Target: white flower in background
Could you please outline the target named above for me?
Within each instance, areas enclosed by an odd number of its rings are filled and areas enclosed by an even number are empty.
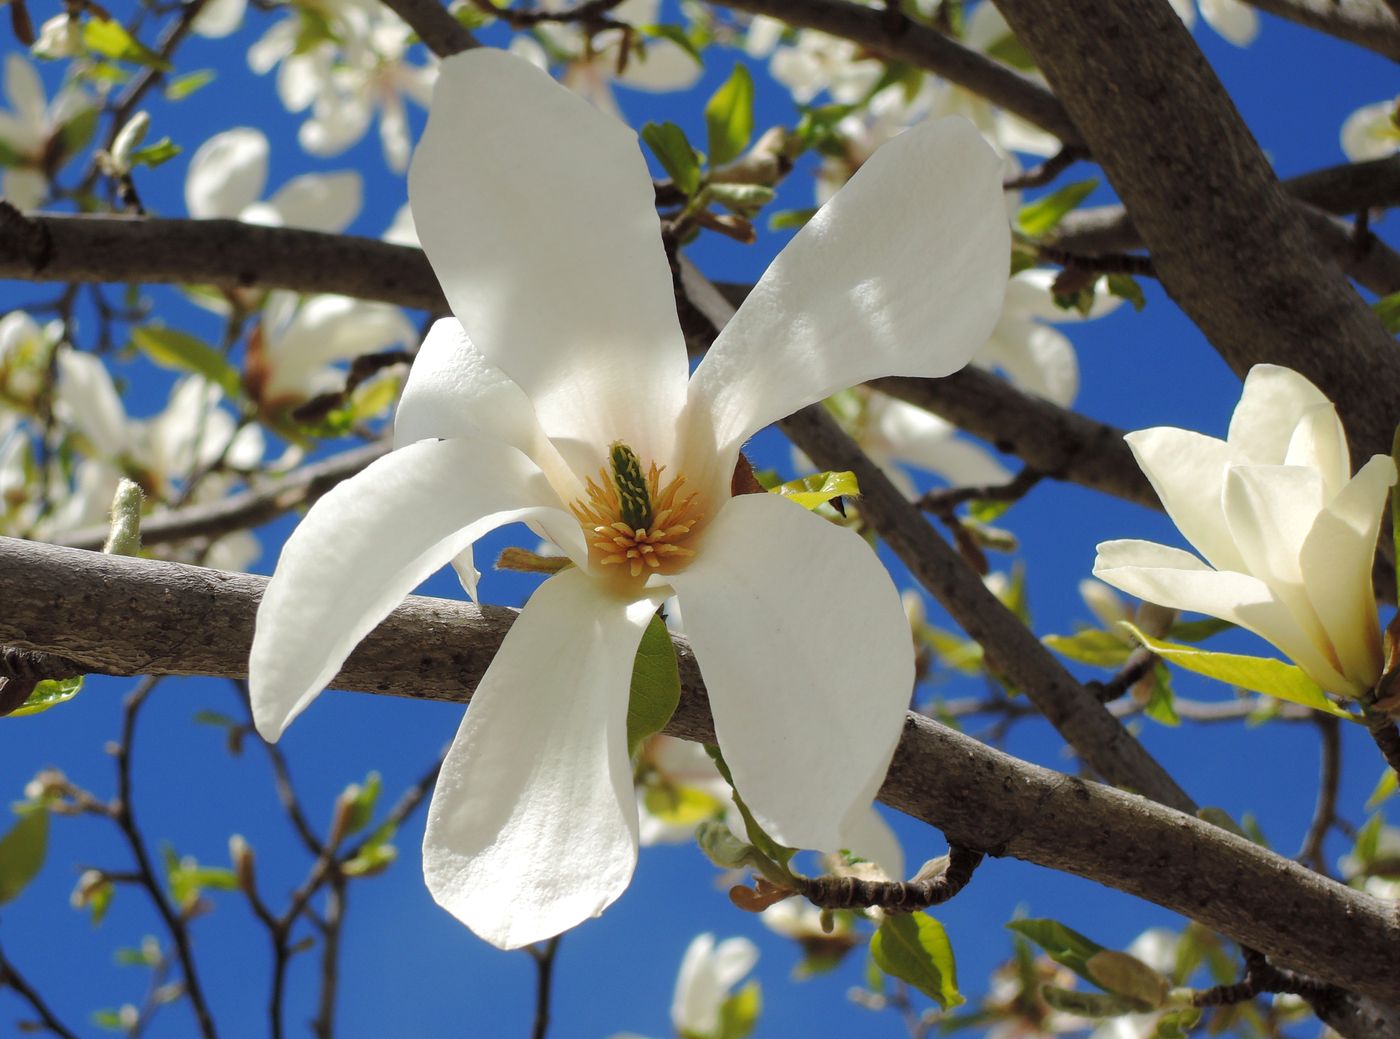
[[[746,42],[746,52],[754,58],[769,57],[769,73],[786,88],[796,103],[805,106],[825,91],[835,103],[854,104],[864,99],[884,75],[884,65],[876,59],[862,56],[862,49],[854,42],[809,29],[798,29],[794,43],[781,43],[780,38],[788,27],[780,21],[761,15],[752,20]]]
[[[704,933],[692,940],[684,955],[677,979],[671,1010],[671,1022],[678,1035],[700,1039],[710,1039],[719,1035],[721,1024],[721,1010],[732,989],[752,970],[758,959],[758,949],[750,940],[740,937],[730,938],[716,944],[712,934]]]
[[[638,802],[640,811],[639,838],[641,846],[688,842],[694,838],[696,828],[703,819],[724,815],[732,831],[741,836],[744,832],[743,824],[732,799],[730,789],[702,744],[659,734],[648,738],[641,748],[639,765],[645,780],[643,795]],[[653,803],[675,800],[680,811],[652,811]]]
[[[1048,269],[1027,269],[1010,278],[1001,317],[988,340],[973,358],[972,364],[985,369],[999,371],[1017,388],[1063,406],[1069,405],[1076,397],[1079,386],[1079,372],[1075,350],[1069,339],[1049,324],[1075,323],[1108,315],[1117,309],[1123,300],[1102,290],[1096,291],[1093,304],[1088,313],[1058,307],[1051,289],[1058,272]]]
[[[53,149],[52,140],[94,106],[93,99],[77,84],[65,85],[50,102],[35,66],[21,54],[11,53],[5,59],[4,90],[8,109],[0,109],[0,156],[5,170],[0,178],[0,195],[21,210],[35,209],[48,195],[49,175],[54,172],[55,158],[61,159],[76,148]]]
[[[1127,441],[1175,525],[1206,561],[1182,550],[1142,541],[1113,541],[1100,544],[1093,574],[1117,588],[1157,605],[1215,616],[1251,630],[1276,646],[1324,690],[1342,696],[1359,696],[1374,686],[1382,667],[1381,642],[1371,571],[1381,516],[1397,471],[1389,456],[1376,455],[1352,478],[1349,451],[1335,408],[1310,381],[1289,369],[1258,364],[1248,374],[1225,441],[1181,429],[1161,427],[1128,433]]]
[[[65,13],[51,17],[42,23],[36,42],[31,46],[31,53],[36,57],[48,60],[83,57],[87,52],[83,40],[82,20],[79,16]]]
[[[185,182],[185,201],[189,216],[198,219],[223,218],[270,226],[284,226],[336,233],[344,231],[359,213],[364,192],[359,174],[350,170],[326,174],[303,174],[292,179],[265,201],[260,201],[268,177],[269,145],[265,134],[253,128],[237,128],[214,135],[202,144],[191,159]]]
[[[841,424],[907,499],[915,500],[921,493],[904,470],[904,466],[935,474],[952,486],[978,486],[1005,483],[1013,477],[991,451],[959,435],[959,427],[921,408],[864,387],[857,387],[830,402]],[[814,465],[804,454],[794,449],[794,467],[801,472],[812,472]]]
[[[645,40],[643,48],[634,45],[620,74],[619,68],[623,35],[621,30],[607,30],[592,41],[577,24],[543,22],[534,29],[534,35],[516,35],[511,41],[509,51],[544,69],[562,63],[561,82],[605,111],[623,118],[611,88],[614,83],[636,90],[661,93],[686,90],[693,86],[704,72],[699,62],[674,41],[662,37]],[[660,0],[625,0],[609,12],[609,18],[635,28],[660,22]],[[570,0],[542,0],[537,9],[545,11],[561,11],[577,6]]]
[[[270,293],[262,314],[259,335],[250,338],[244,378],[250,395],[261,407],[273,411],[299,404],[319,394],[344,390],[345,372],[331,363],[383,351],[397,345],[408,347],[417,337],[417,331],[398,308],[337,295],[320,295],[303,298],[294,293],[279,291]]]
[[[1170,0],[1173,7],[1188,29],[1194,28],[1197,10],[1208,25],[1229,42],[1240,47],[1248,46],[1255,38],[1259,30],[1259,20],[1256,10],[1240,0]]]
[[[1340,133],[1341,148],[1350,161],[1357,162],[1389,157],[1400,150],[1400,119],[1396,118],[1400,110],[1400,97],[1369,104],[1358,109],[1345,120]]]
[[[226,37],[236,31],[242,24],[247,5],[247,0],[207,0],[191,24],[191,31],[197,35],[213,39]]]
[[[408,246],[416,248],[420,245],[410,206],[406,203],[397,210],[389,226],[380,238],[384,241],[391,244]]]
[[[410,153],[405,98],[427,107],[437,73],[437,64],[414,65],[405,58],[415,39],[413,32],[396,14],[379,4],[345,0],[327,0],[296,13],[271,27],[249,51],[249,66],[260,75],[278,67],[277,89],[284,106],[291,112],[311,111],[297,134],[302,148],[316,156],[336,156],[362,139],[378,112],[381,143],[387,164],[395,173],[406,170]],[[323,39],[306,47],[305,37],[311,17]]]
[[[0,400],[15,408],[30,409],[47,384],[50,354],[62,337],[63,324],[57,319],[41,327],[26,311],[13,310],[0,319]]]
[[[729,495],[740,446],[766,424],[850,384],[895,371],[932,376],[958,369],[987,335],[1000,308],[1009,246],[996,157],[964,122],[930,124],[891,143],[787,246],[690,376],[654,205],[653,185],[634,133],[518,58],[483,48],[448,59],[409,180],[418,232],[457,319],[437,322],[417,355],[396,419],[396,450],[320,499],[289,539],[261,605],[249,668],[258,731],[271,740],[316,697],[357,643],[421,581],[451,560],[474,593],[469,546],[492,527],[523,520],[576,563],[537,588],[482,680],[439,776],[424,839],[425,878],[436,900],[488,941],[507,949],[545,938],[599,913],[627,887],[637,859],[638,819],[624,728],[635,649],[659,602],[676,594],[707,685],[718,739],[739,791],[774,838],[794,847],[865,852],[873,796],[885,774],[913,687],[913,651],[898,593],[862,539],[773,494]]]
[[[1377,837],[1374,855],[1368,861],[1364,861],[1353,852],[1341,857],[1338,861],[1338,869],[1342,877],[1355,886],[1357,880],[1362,878],[1361,888],[1376,897],[1394,901],[1400,898],[1400,848],[1400,827],[1383,824]]]

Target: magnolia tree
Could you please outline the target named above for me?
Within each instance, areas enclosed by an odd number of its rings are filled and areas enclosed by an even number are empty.
[[[1220,81],[1270,32],[1338,80],[1400,59],[1400,7],[1391,0],[1061,0],[726,0],[719,3],[335,0],[10,4],[0,129],[0,276],[8,278],[0,330],[0,761],[15,811],[0,835],[0,1007],[6,1027],[40,1035],[441,1034],[451,1020],[490,1034],[631,1035],[668,1028],[680,1039],[797,1034],[1179,1037],[1190,1034],[1400,1036],[1400,830],[1386,826],[1400,763],[1392,440],[1400,412],[1400,258],[1372,227],[1400,197],[1397,101],[1336,91],[1344,115],[1319,131],[1341,151],[1282,181]],[[1145,343],[1146,385],[1073,346],[1081,324]],[[461,725],[437,762],[404,743],[420,718],[438,747],[450,731],[426,699],[455,702]],[[383,956],[391,948],[448,1013],[421,1017]],[[443,984],[520,962],[528,953],[530,984]],[[1280,806],[1291,833],[1265,832],[1250,810]],[[1072,899],[1044,893],[1054,873],[1083,878]],[[307,710],[327,687],[411,698],[334,698]],[[1243,381],[1225,386],[1201,342]],[[1061,607],[1031,622],[1031,596]],[[125,974],[92,969],[114,949]]]

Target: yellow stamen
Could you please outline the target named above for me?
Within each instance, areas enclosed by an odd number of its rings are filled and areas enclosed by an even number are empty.
[[[677,543],[685,539],[704,518],[697,505],[698,493],[681,495],[685,479],[681,474],[662,485],[661,476],[665,467],[651,463],[643,479],[638,465],[621,475],[628,486],[625,499],[619,492],[617,466],[612,477],[606,468],[600,468],[597,480],[586,479],[586,497],[572,504],[571,509],[586,533],[591,552],[601,565],[625,567],[633,578],[640,577],[645,569],[658,570],[667,562],[674,564],[677,560],[694,555],[694,551]],[[639,523],[642,504],[650,506],[643,523]],[[615,445],[613,454],[620,446],[632,460],[636,458],[624,445]]]

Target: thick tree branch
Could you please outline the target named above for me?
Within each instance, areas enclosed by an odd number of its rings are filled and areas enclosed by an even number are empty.
[[[440,57],[470,49],[480,45],[471,33],[449,13],[440,0],[392,0],[387,6],[397,13],[417,34],[432,53]]]
[[[1337,884],[1230,833],[1142,798],[1019,761],[931,721],[911,715],[881,798],[944,832],[952,842],[993,855],[1008,855],[1088,878],[1184,913],[1291,967],[1375,997],[1400,1003],[1400,928],[1389,904]],[[100,672],[245,676],[257,602],[267,579],[169,563],[97,554],[5,538],[0,540],[0,640],[71,657]],[[461,702],[469,698],[516,612],[413,596],[362,642],[333,683],[340,688]],[[681,704],[667,731],[684,739],[713,739],[713,729],[700,673],[684,639],[676,639],[684,688]]]
[[[934,73],[977,94],[1057,136],[1066,146],[1082,144],[1079,132],[1059,101],[1044,87],[1008,67],[962,45],[937,30],[902,17],[892,18],[887,9],[864,6],[844,0],[717,0],[723,6],[772,17],[796,27],[814,29],[861,44],[882,59],[910,64]]]
[[[1394,342],[1329,257],[1320,253],[1306,219],[1279,183],[1228,96],[1174,12],[1164,0],[1124,0],[1111,4],[1039,0],[997,0],[999,7],[1051,83],[1142,234],[1164,287],[1239,375],[1261,361],[1287,365],[1307,375],[1339,406],[1356,458],[1389,451],[1400,408],[1400,356]]]
[[[1400,62],[1400,22],[1393,11],[1380,0],[1244,0],[1251,5],[1278,16],[1368,49]]]

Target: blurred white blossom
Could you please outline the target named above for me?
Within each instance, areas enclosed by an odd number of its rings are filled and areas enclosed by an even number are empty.
[[[1345,120],[1340,133],[1341,147],[1348,159],[1354,162],[1385,158],[1400,150],[1400,123],[1397,119],[1397,114],[1400,109],[1400,97],[1366,105],[1356,110]]]
[[[0,110],[0,164],[5,168],[0,180],[0,195],[22,211],[37,208],[47,196],[50,175],[56,170],[56,162],[79,149],[84,142],[75,139],[63,142],[64,135],[87,137],[79,129],[83,120],[92,114],[94,101],[79,85],[67,84],[49,101],[35,66],[21,54],[11,53],[5,58],[4,91],[8,108]]]

